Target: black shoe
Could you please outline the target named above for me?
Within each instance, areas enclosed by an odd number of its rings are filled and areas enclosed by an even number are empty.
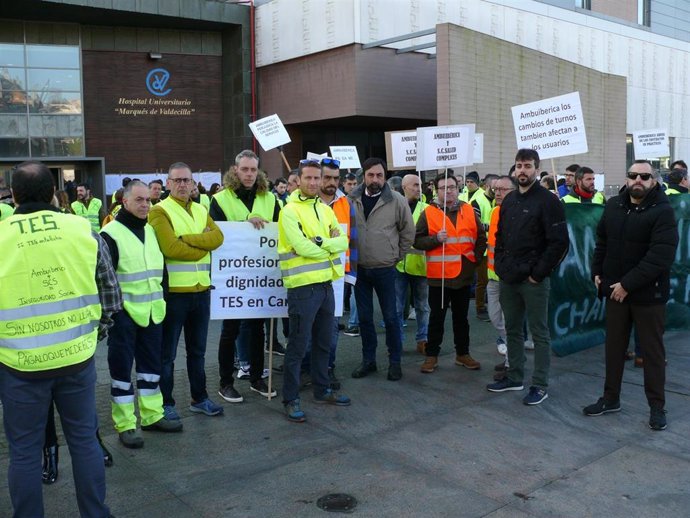
[[[653,430],[658,431],[665,430],[667,427],[666,411],[662,408],[656,407],[651,407],[650,412],[649,427]]]
[[[269,397],[273,397],[277,396],[277,391],[272,386],[270,393],[266,383],[261,379],[250,384],[250,390],[258,393],[262,396],[267,398]]]
[[[478,311],[476,315],[478,319],[483,321],[486,322],[490,322],[490,318],[488,313],[489,312],[485,310],[483,311]]]
[[[43,449],[43,459],[42,480],[43,484],[49,485],[55,483],[58,477],[58,445],[56,445],[51,447]]]
[[[390,364],[389,368],[388,369],[387,379],[391,381],[397,381],[401,379],[402,378],[402,374],[401,365],[399,364]]]
[[[239,403],[243,402],[243,396],[235,389],[233,385],[227,385],[220,388],[218,393],[222,399],[228,402],[233,403]]]
[[[113,456],[105,446],[100,435],[98,428],[96,432],[97,439],[101,448],[103,454],[103,458],[105,467],[111,467],[113,464]]]
[[[621,408],[619,401],[610,402],[612,401],[607,401],[603,398],[599,398],[597,402],[588,406],[583,408],[584,415],[589,416],[599,416],[608,413],[620,412]]]
[[[127,448],[134,449],[138,449],[143,447],[144,443],[143,439],[139,433],[136,429],[130,429],[119,433],[119,438],[121,443]]]
[[[279,342],[274,342],[273,347],[273,353],[274,355],[283,356],[285,355],[285,347]],[[270,352],[269,345],[270,344],[266,344],[264,350],[265,354]]]
[[[329,368],[328,370],[328,374],[330,385],[329,383],[330,388],[332,391],[336,391],[340,390],[341,386],[340,382],[336,376],[334,370],[334,368]]]
[[[338,326],[338,330],[341,331],[345,330],[346,326],[343,324],[339,323]]]
[[[356,337],[360,336],[360,331],[359,327],[355,326],[350,326],[352,327],[348,327],[344,330],[344,334],[347,336]]]
[[[358,379],[356,378],[361,378],[365,377],[369,374],[377,371],[377,366],[375,362],[362,362],[352,373],[352,377]]]

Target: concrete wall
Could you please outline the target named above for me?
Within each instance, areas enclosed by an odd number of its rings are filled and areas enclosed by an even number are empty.
[[[591,167],[597,172],[606,171],[606,184],[622,183],[625,170],[625,130],[626,82],[624,77],[603,74],[594,70],[452,24],[437,25],[438,124],[476,123],[476,131],[484,134],[484,164],[473,166],[481,173],[506,173],[513,162],[517,147],[510,107],[579,90],[582,104],[589,150],[587,154],[555,159],[556,171],[562,173],[566,166],[574,162]],[[551,171],[552,167],[550,161],[543,164],[544,169]]]

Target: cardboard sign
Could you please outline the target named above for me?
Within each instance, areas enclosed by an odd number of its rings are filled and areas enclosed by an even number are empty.
[[[331,156],[335,159],[340,161],[340,169],[358,169],[362,167],[358,156],[357,146],[330,146]]]
[[[633,138],[634,154],[636,159],[656,159],[662,157],[666,157],[670,156],[670,150],[668,134],[668,130],[664,129],[654,129],[650,130],[641,130],[633,132]]]
[[[483,155],[484,143],[484,133],[475,133],[474,137],[473,154],[473,164],[482,164],[484,161]]]
[[[475,125],[471,124],[417,128],[417,170],[426,170],[471,165],[473,164]]]
[[[406,131],[401,131],[385,132],[385,138],[387,161],[388,170],[401,170],[416,169],[417,155],[417,138],[416,130],[410,130]]]
[[[250,129],[255,137],[259,142],[264,151],[270,150],[287,143],[292,142],[283,124],[277,114],[275,114],[261,119],[249,124]]]
[[[574,155],[587,152],[588,148],[585,129],[585,123],[582,113],[579,91],[563,95],[517,106],[511,108],[512,112],[518,149],[529,148],[536,150],[541,160],[558,157]]]

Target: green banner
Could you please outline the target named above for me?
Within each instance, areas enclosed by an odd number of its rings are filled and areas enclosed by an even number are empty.
[[[566,257],[551,277],[551,288],[549,304],[549,325],[552,341],[552,348],[556,355],[562,356],[604,343],[605,336],[605,300],[598,300],[591,276],[591,261],[596,241],[596,227],[603,212],[603,206],[588,204],[564,204],[570,242],[570,248]],[[690,194],[669,196],[676,215],[680,240],[671,274],[671,298],[667,304],[666,329],[690,329],[690,219]]]

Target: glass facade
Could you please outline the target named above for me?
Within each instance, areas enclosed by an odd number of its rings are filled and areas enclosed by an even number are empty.
[[[57,157],[84,156],[84,151],[80,49],[78,45],[49,45],[10,43],[0,43],[0,157]]]

